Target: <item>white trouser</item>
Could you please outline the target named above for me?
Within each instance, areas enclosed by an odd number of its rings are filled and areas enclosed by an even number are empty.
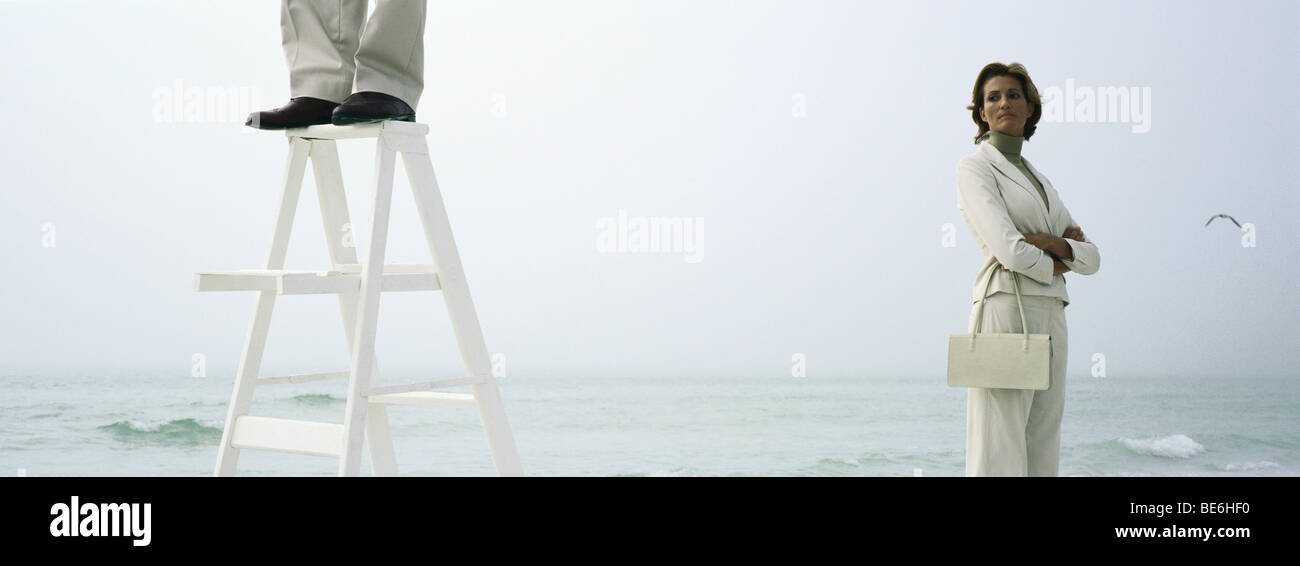
[[[1050,334],[1052,354],[1051,367],[1052,388],[1043,391],[1027,390],[968,388],[966,451],[966,476],[1056,476],[1058,472],[1061,425],[1065,398],[1065,375],[1068,347],[1067,327],[1063,303],[1059,298],[1022,294],[1025,320],[1031,334]],[[987,298],[980,332],[1001,333],[1023,333],[1016,294],[999,292]],[[977,303],[972,305],[968,332],[974,332]]]
[[[362,29],[367,9],[367,0],[282,0],[282,43],[290,73],[290,97],[305,96],[339,102],[354,92],[374,91],[400,98],[414,110],[422,93],[424,64],[423,43],[426,14],[426,0],[376,0],[375,10]]]

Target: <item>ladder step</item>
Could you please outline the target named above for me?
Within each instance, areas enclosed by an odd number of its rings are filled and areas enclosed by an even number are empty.
[[[472,394],[466,394],[424,391],[377,395],[373,395],[367,398],[371,404],[405,405],[476,408],[477,402]]]
[[[316,456],[340,457],[344,443],[344,426],[339,424],[250,416],[240,416],[236,421],[231,440],[231,446],[240,449],[264,450]]]
[[[350,377],[351,371],[341,371],[339,372],[330,372],[306,374],[297,374],[285,376],[258,378],[255,383],[258,386],[280,384],[294,384],[314,381],[334,379],[346,379]]]
[[[384,265],[384,274],[408,274],[413,273],[424,274],[436,272],[435,264],[431,263],[426,263],[417,262],[413,263],[388,263]],[[359,264],[341,264],[333,270],[351,274],[360,274],[363,267]]]
[[[359,292],[361,279],[360,266],[350,263],[333,270],[319,271],[249,269],[244,270],[204,272],[196,273],[194,286],[196,291],[276,291],[281,295]],[[432,264],[385,264],[381,292],[393,292],[439,290],[440,286]]]
[[[424,391],[441,388],[478,384],[487,382],[489,378],[473,377],[451,379],[385,386],[373,388],[362,395],[370,397],[409,392]]]
[[[296,137],[312,139],[351,139],[376,137],[385,132],[414,136],[427,136],[429,129],[427,124],[411,122],[386,120],[379,122],[338,126],[329,124],[321,125],[314,125],[302,128],[294,128],[285,130],[286,136],[292,138]]]

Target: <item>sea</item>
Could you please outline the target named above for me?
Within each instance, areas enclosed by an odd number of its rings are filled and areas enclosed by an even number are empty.
[[[499,385],[526,476],[885,476],[932,477],[964,475],[965,390],[946,387],[944,377],[793,377],[687,376],[597,377],[520,375],[499,378]],[[0,476],[212,476],[234,378],[160,372],[84,369],[0,369]],[[1060,460],[1061,476],[1300,476],[1300,381],[1292,377],[1076,377],[1068,378]],[[491,476],[496,471],[475,409],[389,406],[399,474],[406,476]],[[341,423],[345,404],[344,380],[258,387],[252,406],[252,415]],[[337,459],[244,450],[236,473],[243,476],[329,476],[337,474]],[[384,374],[384,384],[421,381],[422,377]]]

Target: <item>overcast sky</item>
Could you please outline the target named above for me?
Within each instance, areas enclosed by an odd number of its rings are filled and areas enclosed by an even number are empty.
[[[948,333],[965,332],[979,251],[956,207],[955,164],[975,148],[967,104],[978,69],[991,61],[1023,62],[1040,88],[1064,93],[1060,118],[1044,121],[1022,152],[1048,177],[1103,258],[1094,276],[1068,274],[1069,376],[1089,376],[1095,354],[1104,355],[1108,376],[1211,375],[1238,377],[1295,374],[1299,232],[1290,223],[1300,206],[1300,4],[1293,2],[901,3],[719,0],[446,2],[430,1],[426,38],[426,89],[416,116],[429,125],[434,163],[491,352],[504,354],[508,375],[676,375],[789,376],[794,354],[806,356],[808,376],[943,376]],[[242,127],[245,113],[285,103],[289,88],[276,1],[0,1],[0,107],[5,110],[0,226],[5,255],[0,361],[4,365],[87,364],[189,373],[195,353],[205,356],[208,374],[233,376],[254,304],[254,293],[194,293],[193,272],[262,266],[286,153],[285,136]],[[380,367],[442,376],[461,371],[440,295],[384,294],[379,335]],[[335,298],[294,295],[278,301],[263,373],[342,370],[349,364]],[[620,225],[620,210],[630,219],[681,220],[698,229],[695,249],[657,253],[601,252],[601,230]],[[329,266],[310,173],[289,247],[289,268]],[[387,256],[391,262],[429,260],[400,168]],[[373,141],[340,142],[353,222],[368,218]],[[1132,87],[1141,121],[1083,122],[1082,97]],[[206,98],[235,92],[236,109],[186,106],[189,92]],[[1218,212],[1254,225],[1252,248],[1229,222],[1203,223]]]

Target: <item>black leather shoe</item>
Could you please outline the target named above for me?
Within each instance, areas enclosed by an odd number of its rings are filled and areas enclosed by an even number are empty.
[[[295,97],[283,106],[270,110],[251,113],[248,117],[245,125],[264,130],[277,130],[303,127],[331,123],[331,113],[340,104],[325,100],[308,97]]]
[[[368,91],[354,93],[347,98],[333,111],[331,120],[334,125],[342,125],[387,120],[415,122],[415,113],[413,109],[400,99],[383,93]]]

